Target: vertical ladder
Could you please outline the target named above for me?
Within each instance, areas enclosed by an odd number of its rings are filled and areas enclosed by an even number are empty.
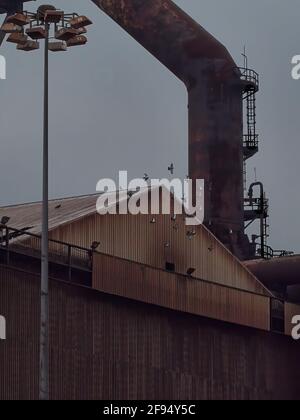
[[[247,140],[248,144],[247,146],[251,148],[256,146],[256,95],[255,91],[250,91],[249,93],[248,91],[246,98],[247,120],[247,135],[248,133]]]
[[[244,191],[247,191],[247,167],[245,159],[243,162],[243,175],[244,187]]]
[[[243,84],[243,99],[246,103],[246,116],[247,128],[246,132],[243,137],[243,142],[244,160],[246,161],[250,158],[254,156],[258,151],[258,136],[256,132],[256,114],[257,110],[256,103],[256,94],[259,90],[259,75],[255,71],[248,68],[240,69],[241,73],[241,80]]]

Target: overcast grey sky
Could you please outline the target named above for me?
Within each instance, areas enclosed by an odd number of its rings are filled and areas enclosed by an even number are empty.
[[[98,179],[105,177],[115,177],[119,169],[130,169],[130,177],[142,176],[146,171],[153,177],[167,176],[168,163],[175,162],[176,176],[183,177],[187,172],[187,96],[184,86],[166,69],[102,12],[90,0],[52,0],[54,6],[90,15],[95,23],[89,32],[89,43],[85,48],[73,49],[67,53],[51,55],[50,124],[50,189],[52,197],[93,193]],[[298,214],[300,209],[299,187],[300,155],[299,133],[300,129],[299,107],[300,99],[300,83],[291,79],[291,57],[300,53],[299,0],[213,0],[176,0],[177,4],[214,35],[228,48],[238,64],[242,65],[241,52],[246,44],[250,65],[261,74],[261,90],[258,96],[258,129],[261,141],[260,152],[248,166],[248,181],[254,181],[254,167],[256,167],[259,180],[263,181],[271,203],[271,233],[270,244],[275,248],[283,248],[300,251]],[[0,81],[1,102],[0,205],[41,199],[42,67],[42,56],[40,52],[31,54],[17,53],[13,45],[4,45],[0,51],[7,59],[7,81]],[[44,2],[38,1],[27,6],[34,8]]]

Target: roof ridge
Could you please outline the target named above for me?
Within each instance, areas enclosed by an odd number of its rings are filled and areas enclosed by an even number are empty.
[[[91,194],[86,194],[78,195],[63,197],[53,198],[49,199],[49,203],[57,201],[74,199],[91,197],[99,195],[99,193],[89,193]],[[38,200],[36,201],[26,202],[22,203],[12,204],[8,205],[0,206],[0,210],[8,208],[20,207],[24,206],[28,206],[42,203],[42,200]]]

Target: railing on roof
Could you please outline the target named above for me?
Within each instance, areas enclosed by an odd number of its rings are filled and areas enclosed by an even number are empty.
[[[259,135],[257,134],[245,134],[243,137],[243,144],[244,148],[251,149],[258,149],[259,143]]]
[[[289,257],[294,255],[294,252],[290,251],[282,250],[275,250],[271,247],[267,245],[265,245],[264,256],[265,254],[265,259],[281,258],[285,257]],[[260,255],[261,251],[262,250],[258,250],[258,254]]]
[[[6,264],[10,266],[10,254],[16,254],[36,258],[40,258],[41,251],[41,236],[29,232],[24,229],[17,229],[5,226],[0,226],[0,251],[4,249],[6,256]],[[93,272],[93,250],[74,245],[57,240],[49,239],[49,261],[67,267],[69,271],[69,279],[71,282],[72,276],[72,269],[78,269]],[[218,287],[224,290],[231,290],[237,293],[243,293],[248,296],[255,296],[269,300],[270,307],[270,331],[278,333],[284,334],[284,313],[281,306],[285,303],[280,299],[264,295],[257,292],[253,292],[226,285],[192,277],[174,272],[176,277],[180,276],[195,280],[200,283]],[[97,255],[107,258],[113,258],[122,263],[130,263],[136,266],[147,267],[157,271],[168,271],[135,262],[111,255],[96,252]],[[291,254],[284,251],[273,251],[273,253],[282,253],[276,256],[285,256]],[[20,240],[21,236],[24,239]]]
[[[245,93],[253,92],[257,92],[259,89],[259,74],[255,71],[251,69],[247,68],[240,67],[238,68],[241,74],[241,79],[244,83],[245,87],[244,89]]]
[[[41,236],[28,232],[23,229],[21,230],[6,226],[0,226],[0,249],[5,250],[7,262],[9,266],[10,255],[13,253],[36,258],[40,258],[41,248]],[[68,267],[70,270],[75,268],[92,271],[92,260],[93,254],[92,250],[77,246],[57,240],[49,239],[49,262],[56,263]]]

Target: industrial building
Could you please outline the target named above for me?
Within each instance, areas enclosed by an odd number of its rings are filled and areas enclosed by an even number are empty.
[[[99,215],[96,211],[96,195],[50,201],[50,277],[51,279],[50,303],[51,333],[51,398],[166,399],[258,399],[298,398],[299,392],[299,371],[297,367],[299,344],[291,338],[292,317],[299,312],[299,306],[281,301],[267,288],[203,225],[197,226],[191,238],[183,216],[174,220],[168,215],[149,216],[143,215]],[[2,227],[0,300],[1,310],[8,323],[7,340],[1,344],[1,398],[38,398],[38,348],[41,203],[32,203],[0,209],[0,217],[10,217],[9,224],[16,228]],[[97,251],[92,250],[93,243],[97,243]],[[284,389],[278,386],[278,382],[286,384]]]
[[[165,214],[151,215],[99,215],[96,210],[97,194],[49,201],[50,302],[50,399],[197,399],[232,399],[236,400],[277,399],[300,399],[299,341],[292,339],[293,317],[300,314],[300,257],[283,251],[277,252],[267,246],[268,203],[261,183],[256,183],[244,194],[245,162],[258,151],[255,96],[259,88],[259,77],[253,70],[238,68],[226,48],[170,0],[154,0],[150,3],[142,0],[92,0],[96,5],[120,25],[160,61],[186,85],[189,97],[189,175],[191,179],[205,179],[205,223],[192,228],[185,224],[185,215],[174,217]],[[0,341],[0,399],[38,399],[39,363],[41,204],[37,202],[0,208],[0,314],[5,317],[7,324],[6,340]],[[250,242],[246,232],[247,225],[257,219],[261,222],[259,235]],[[246,103],[247,129],[243,134],[243,103]],[[11,13],[4,1],[0,2],[0,11]],[[255,188],[260,188],[260,196],[255,196]]]

